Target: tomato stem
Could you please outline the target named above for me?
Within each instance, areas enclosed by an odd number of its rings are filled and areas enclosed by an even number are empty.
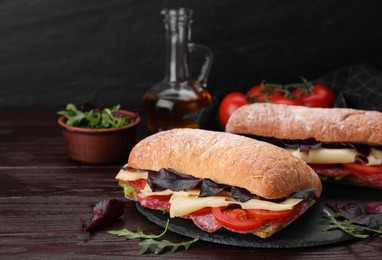
[[[314,88],[313,84],[305,78],[301,76],[302,77],[300,77],[302,81],[304,86],[303,90],[304,94],[311,94],[313,92],[313,88]]]

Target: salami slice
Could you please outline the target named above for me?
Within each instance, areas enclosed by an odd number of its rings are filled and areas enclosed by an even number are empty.
[[[340,167],[325,168],[317,167],[310,165],[315,171],[318,175],[330,177],[334,178],[337,177],[347,177],[343,179],[343,181],[347,181],[354,184],[359,185],[366,186],[370,186],[378,188],[382,188],[382,174],[364,174],[356,173],[352,172],[347,169]]]
[[[214,232],[220,229],[222,226],[221,224],[217,222],[212,213],[207,213],[209,214],[195,216],[191,215],[190,218],[191,219],[193,220],[194,224],[200,228],[201,229],[208,232]]]
[[[144,196],[140,191],[137,195],[138,200],[142,206],[152,209],[157,210],[165,210],[169,211],[170,209],[170,207],[169,196]]]
[[[347,176],[352,174],[353,173],[348,170],[343,168],[337,167],[339,168],[315,168],[314,166],[312,167],[317,174],[320,175],[331,177],[334,177]]]
[[[382,174],[362,174],[354,173],[354,175],[366,183],[373,185],[373,186],[378,188],[382,188]]]

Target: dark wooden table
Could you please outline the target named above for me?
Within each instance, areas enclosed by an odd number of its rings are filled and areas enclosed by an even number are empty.
[[[100,166],[85,165],[69,160],[66,155],[59,127],[56,123],[57,115],[55,109],[24,109],[22,110],[3,110],[0,114],[0,259],[119,259],[152,258],[154,254],[139,255],[140,247],[137,240],[127,240],[107,234],[105,231],[112,229],[120,229],[124,227],[134,231],[139,227],[146,233],[159,234],[163,229],[148,220],[137,211],[133,203],[127,203],[124,214],[120,220],[91,234],[83,232],[81,219],[90,220],[93,205],[103,199],[112,198],[123,199],[123,195],[114,178],[119,169],[124,162]],[[379,259],[382,255],[382,236],[360,240],[355,240],[327,246],[287,249],[263,249],[228,246],[200,241],[191,246],[189,250],[181,250],[174,253],[167,252],[157,257],[165,259],[182,259],[187,258],[206,259]],[[185,241],[190,239],[170,232],[164,238],[174,241]],[[146,134],[144,123],[139,130],[139,139]]]

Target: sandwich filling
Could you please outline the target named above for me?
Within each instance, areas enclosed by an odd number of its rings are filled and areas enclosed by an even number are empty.
[[[254,233],[258,231],[265,232],[270,228],[284,227],[295,220],[313,204],[316,200],[313,189],[299,191],[285,198],[277,200],[268,200],[255,195],[242,188],[218,184],[209,179],[201,179],[179,173],[172,169],[162,169],[158,172],[133,169],[125,165],[116,176],[127,198],[138,201],[143,206],[151,209],[167,211],[171,218],[178,217],[190,219],[201,229],[208,232],[215,232],[223,227],[231,231],[241,233]]]
[[[343,181],[350,180],[355,177],[364,183],[377,188],[382,188],[382,147],[359,143],[346,143],[320,142],[313,139],[305,140],[285,140],[270,138],[265,138],[256,136],[253,138],[260,140],[265,141],[286,149],[294,156],[303,160],[315,170],[322,180]]]

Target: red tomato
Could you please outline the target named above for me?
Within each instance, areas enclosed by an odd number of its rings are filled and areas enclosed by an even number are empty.
[[[347,164],[343,164],[344,168],[352,172],[362,174],[381,174],[382,172],[382,165],[371,166],[360,164],[362,163],[349,163]]]
[[[211,207],[206,207],[204,208],[203,208],[194,212],[190,213],[191,215],[198,216],[205,215],[211,213]]]
[[[160,201],[165,201],[165,202],[169,201],[172,195],[171,194],[169,195],[154,195],[148,196],[149,198],[154,199]]]
[[[252,88],[248,90],[247,95],[248,99],[252,102],[265,102],[268,94],[267,93],[264,89],[263,85],[261,84],[259,85],[253,86]]]
[[[246,210],[239,208],[216,207],[212,208],[212,212],[216,220],[224,227],[229,230],[240,233],[251,233],[257,230],[265,224],[267,220],[258,219],[256,218]]]
[[[310,107],[319,107],[328,108],[333,107],[336,98],[334,92],[328,87],[324,85],[318,84],[313,84],[310,92],[306,93],[304,89],[300,88],[295,89],[292,93],[292,95],[296,96],[305,106]]]
[[[250,209],[246,210],[251,214],[258,219],[270,220],[271,219],[280,219],[290,216],[293,211],[294,210],[275,211],[266,210],[258,209]]]
[[[279,104],[292,105],[301,106],[305,105],[299,100],[286,97],[280,92],[275,92],[268,97],[268,101],[272,103]]]
[[[220,104],[218,113],[220,122],[225,126],[227,123],[229,118],[234,111],[240,107],[246,104],[247,104],[251,103],[249,102],[244,94],[239,92],[233,92],[224,97],[221,103]]]

